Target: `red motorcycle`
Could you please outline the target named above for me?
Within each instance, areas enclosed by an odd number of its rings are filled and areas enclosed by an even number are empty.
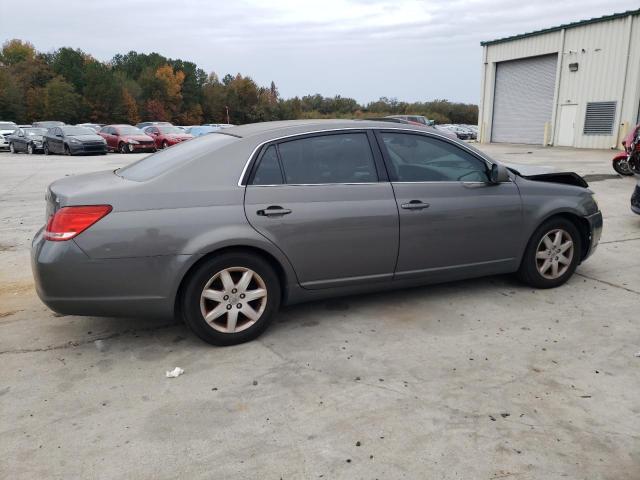
[[[640,174],[640,125],[637,125],[622,142],[625,151],[618,154],[612,159],[612,165],[615,171],[620,175],[629,176],[636,174]]]

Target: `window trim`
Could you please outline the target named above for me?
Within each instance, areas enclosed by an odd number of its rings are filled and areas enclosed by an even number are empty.
[[[489,158],[481,155],[462,144],[455,142],[449,137],[437,132],[419,130],[409,127],[372,127],[345,127],[329,129],[315,130],[311,132],[305,132],[279,136],[259,143],[253,150],[246,161],[238,179],[237,186],[242,187],[248,186],[249,175],[255,164],[261,150],[264,146],[279,142],[285,139],[300,137],[301,138],[329,132],[343,132],[360,131],[367,132],[370,140],[373,134],[377,140],[376,132],[383,131],[401,131],[441,139],[454,145],[473,155],[487,164],[488,168],[495,163]],[[384,169],[378,172],[379,176],[379,181],[374,183],[389,182],[386,163],[382,158],[382,154],[379,143],[371,144],[371,139],[370,143],[374,156],[374,160],[380,159]],[[363,183],[356,183],[355,185],[363,185]],[[282,185],[292,185],[286,183]]]
[[[426,132],[421,132],[413,130],[405,130],[405,132],[400,132],[427,137],[432,137],[442,141],[459,149],[475,158],[484,164],[486,169],[487,178],[489,178],[490,173],[493,162],[485,158],[478,155],[470,149],[465,148],[457,143],[450,141],[451,139],[445,136],[435,135],[430,135]],[[454,180],[437,181],[433,180],[421,181],[406,181],[392,180],[389,174],[390,182],[396,184],[456,184],[469,185],[482,184],[487,185],[491,182],[474,181]],[[394,129],[382,128],[375,130],[375,135],[378,141],[380,149],[382,150],[385,164],[388,170],[391,163],[390,156],[382,138],[382,133],[398,133]],[[513,182],[510,178],[509,182],[500,182],[503,183],[509,183]]]
[[[341,128],[335,129],[318,131],[295,134],[276,138],[262,143],[256,147],[245,165],[238,182],[238,186],[270,187],[277,186],[302,186],[355,185],[375,185],[380,183],[389,181],[386,167],[376,139],[373,133],[373,129],[361,128]],[[314,183],[310,184],[302,183],[287,183],[286,176],[282,163],[279,145],[288,142],[310,138],[333,135],[347,134],[360,133],[365,135],[370,148],[375,170],[378,180],[374,182],[347,182],[325,183]],[[255,175],[263,156],[271,146],[275,146],[283,182],[282,184],[257,185],[252,184]]]

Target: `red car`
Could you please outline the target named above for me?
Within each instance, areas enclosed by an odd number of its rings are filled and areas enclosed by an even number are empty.
[[[193,135],[188,134],[178,127],[169,125],[153,125],[145,128],[144,132],[155,140],[155,145],[159,148],[165,148],[194,138]]]
[[[98,134],[106,140],[108,150],[113,151],[118,151],[122,153],[147,152],[154,152],[157,148],[154,139],[138,128],[131,125],[126,125],[109,125],[102,127]]]

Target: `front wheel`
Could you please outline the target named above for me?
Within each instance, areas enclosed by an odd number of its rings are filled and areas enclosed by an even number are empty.
[[[633,175],[633,173],[630,168],[627,160],[626,158],[624,159],[619,159],[613,160],[612,166],[617,173],[624,176],[629,176]]]
[[[64,147],[64,154],[68,156],[72,156],[71,151],[69,146],[65,144]]]
[[[34,149],[33,144],[30,143],[27,147],[27,152],[29,155],[33,155],[34,153]]]
[[[43,147],[43,151],[45,155],[50,155],[51,152],[50,151],[47,143],[44,143]]]
[[[211,344],[222,346],[243,343],[258,337],[268,326],[279,307],[281,290],[279,280],[272,267],[262,258],[252,254],[240,252],[233,252],[211,258],[199,266],[188,279],[182,295],[182,311],[186,323],[198,337]]]
[[[162,146],[163,149],[165,149],[169,147],[169,145],[167,141],[165,141],[167,140],[163,141]]]
[[[122,141],[119,145],[119,152],[122,154],[127,154],[128,152],[126,144],[123,142]]]
[[[15,147],[13,143],[10,143],[9,145],[9,149],[12,154],[16,154],[18,152],[15,149]]]
[[[552,218],[541,225],[533,234],[527,246],[518,274],[519,278],[525,283],[536,288],[553,288],[564,284],[573,274],[580,260],[582,249],[582,241],[578,230],[572,222],[563,218]]]

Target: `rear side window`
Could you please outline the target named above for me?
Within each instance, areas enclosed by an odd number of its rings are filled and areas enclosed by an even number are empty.
[[[261,157],[259,164],[255,172],[252,183],[254,185],[279,185],[283,183],[282,179],[282,175],[279,164],[275,146],[270,146]]]
[[[487,165],[481,160],[457,146],[446,141],[420,135],[401,133],[382,132],[381,134],[390,162],[392,180],[406,182],[462,181],[471,182],[488,182],[488,177]]]
[[[345,133],[338,134],[318,136],[289,141],[279,144],[279,152],[286,183],[291,184],[357,183],[377,182],[378,178],[372,153],[366,133]]]
[[[116,174],[128,180],[141,181],[145,181],[156,177],[179,165],[188,163],[189,161],[220,149],[238,140],[238,138],[230,135],[220,134],[212,134],[188,141],[148,156],[130,165],[116,171]]]

